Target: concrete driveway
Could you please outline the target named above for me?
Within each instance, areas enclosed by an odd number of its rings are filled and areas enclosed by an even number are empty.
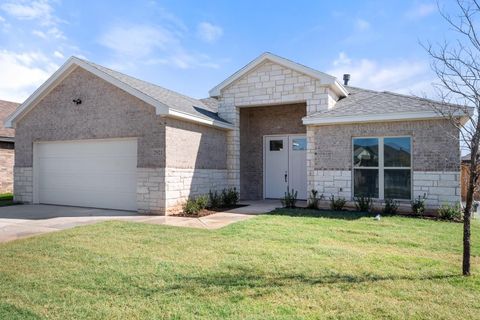
[[[140,215],[135,212],[114,210],[47,205],[19,205],[0,207],[0,243],[10,241],[35,235],[58,231],[78,226],[91,224],[109,220],[116,220],[185,227],[208,229],[217,229],[238,221],[245,220],[251,218],[260,211],[265,212],[272,210],[273,205],[259,204],[260,209],[253,205],[249,211],[244,207],[238,212],[234,210],[224,212],[220,212],[209,216],[198,218],[164,216],[144,215]]]

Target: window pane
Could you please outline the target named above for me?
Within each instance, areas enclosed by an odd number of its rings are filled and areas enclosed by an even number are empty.
[[[283,140],[270,140],[270,151],[281,151],[283,148]]]
[[[402,137],[400,138],[384,138],[384,167],[411,167],[411,139],[408,137]]]
[[[354,138],[353,141],[354,147],[353,158],[353,162],[355,167],[378,167],[378,138]]]
[[[368,196],[374,198],[379,198],[379,171],[376,169],[354,169],[354,197],[364,196]]]
[[[400,169],[396,170],[392,169],[388,170],[386,169],[384,172],[384,188],[385,198],[396,199],[411,199],[411,170],[406,170]]]
[[[292,140],[292,148],[295,152],[296,151],[306,150],[306,138],[297,138]]]

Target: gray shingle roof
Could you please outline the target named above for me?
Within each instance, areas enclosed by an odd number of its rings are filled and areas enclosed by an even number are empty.
[[[213,101],[204,102],[204,101],[195,99],[157,85],[126,75],[122,73],[105,67],[83,59],[79,59],[93,67],[111,76],[125,84],[147,95],[174,110],[182,112],[209,120],[220,121],[226,123],[230,123],[218,116],[216,105],[214,106]]]
[[[15,111],[15,110],[19,105],[18,103],[0,100],[0,141],[13,141],[13,137],[15,136],[15,132],[14,129],[5,128],[3,125],[4,121],[9,115]]]
[[[393,113],[412,112],[433,111],[432,104],[435,104],[439,107],[448,108],[446,105],[427,99],[384,91],[382,92],[347,86],[349,92],[348,96],[338,101],[333,109],[323,111],[313,114],[308,118],[321,118],[362,115],[383,114]]]

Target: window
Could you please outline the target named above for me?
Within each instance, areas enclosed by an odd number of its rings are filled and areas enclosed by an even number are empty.
[[[295,151],[299,151],[306,150],[306,138],[294,138],[292,141],[292,150]]]
[[[283,148],[283,140],[270,140],[270,151],[281,151]]]
[[[395,199],[411,199],[411,137],[379,137],[377,138],[353,138],[353,165],[354,169],[353,178],[354,196],[368,196],[374,198],[384,199],[388,198]]]

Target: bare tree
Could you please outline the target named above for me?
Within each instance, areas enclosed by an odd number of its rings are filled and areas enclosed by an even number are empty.
[[[442,104],[432,104],[432,107],[446,118],[458,129],[460,142],[470,153],[470,166],[464,211],[463,246],[463,275],[470,276],[470,257],[471,221],[473,197],[480,173],[478,169],[479,159],[480,127],[479,119],[480,109],[480,38],[476,27],[480,21],[476,21],[480,14],[480,3],[476,0],[455,0],[459,12],[455,15],[449,14],[439,6],[440,13],[449,26],[453,29],[458,36],[455,41],[434,44],[428,43],[423,45],[432,60],[431,65],[438,79],[434,85],[441,98]],[[465,124],[465,117],[469,118]]]

